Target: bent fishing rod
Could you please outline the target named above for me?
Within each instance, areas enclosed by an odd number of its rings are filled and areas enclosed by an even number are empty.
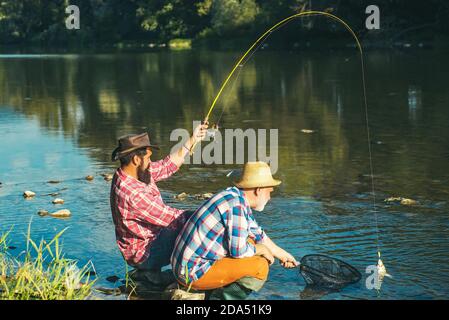
[[[375,221],[377,240],[377,252],[379,260],[379,265],[381,262],[381,256],[379,242],[379,233],[374,186],[374,180],[370,139],[367,96],[366,92],[365,71],[363,52],[361,44],[357,36],[350,26],[342,19],[328,12],[318,11],[306,11],[294,14],[282,20],[275,24],[263,33],[249,48],[234,65],[231,71],[225,79],[213,101],[202,123],[208,123],[210,117],[222,93],[238,68],[246,63],[258,49],[261,45],[270,35],[270,34],[298,18],[309,16],[322,16],[330,18],[338,22],[346,28],[355,40],[358,50],[360,54],[362,82],[366,125],[368,143],[369,159],[371,178],[373,201],[373,210],[375,217]],[[190,154],[193,154],[193,150],[197,144],[195,141],[190,150]]]

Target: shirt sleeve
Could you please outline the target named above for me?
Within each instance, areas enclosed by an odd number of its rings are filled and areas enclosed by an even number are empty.
[[[243,205],[239,204],[237,205],[231,205],[229,210],[226,215],[227,219],[228,247],[230,256],[234,258],[242,258],[254,256],[256,252],[255,246],[248,242],[249,232],[249,222],[246,216],[245,211],[246,209]]]
[[[264,241],[266,235],[265,232],[262,227],[259,226],[254,217],[252,213],[248,213],[249,229],[249,237],[255,241],[255,243],[259,243]]]
[[[178,171],[179,167],[171,160],[170,155],[168,155],[162,160],[156,161],[151,163],[149,171],[154,181],[155,182],[166,179]]]
[[[182,210],[170,207],[164,204],[160,198],[152,196],[151,194],[144,192],[139,192],[134,195],[130,197],[130,203],[131,205],[138,215],[143,220],[154,225],[163,227],[167,227],[175,220],[185,212]],[[179,220],[183,218],[181,217]]]

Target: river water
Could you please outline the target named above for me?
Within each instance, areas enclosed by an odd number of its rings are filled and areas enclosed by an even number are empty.
[[[279,167],[275,176],[283,181],[263,213],[255,213],[256,218],[273,240],[299,258],[308,253],[326,254],[351,263],[363,274],[362,280],[337,292],[308,294],[298,270],[286,270],[277,264],[273,265],[267,283],[253,299],[449,299],[449,214],[447,201],[449,194],[449,98],[447,53],[430,51],[367,52],[366,63],[370,142],[367,137],[359,58],[355,50],[328,52],[282,52],[261,50],[238,71],[238,78],[228,86],[211,117],[211,122],[218,121],[223,129],[278,129],[277,150],[271,149]],[[117,165],[109,160],[118,136],[150,130],[152,140],[162,144],[161,151],[153,155],[153,160],[163,158],[177,141],[170,141],[170,133],[176,128],[192,129],[192,121],[204,117],[220,85],[241,53],[200,51],[164,52],[78,55],[0,55],[0,130],[2,143],[0,153],[0,234],[13,227],[10,238],[11,253],[17,255],[24,249],[27,226],[31,219],[32,237],[49,239],[62,229],[68,227],[62,238],[65,256],[78,260],[80,266],[92,260],[97,273],[99,286],[114,287],[105,279],[112,275],[124,278],[125,265],[117,248],[109,205],[109,182],[103,180],[101,173],[113,173]],[[231,184],[226,175],[230,170],[241,168],[240,164],[184,165],[174,177],[159,184],[166,202],[178,208],[196,208],[202,201],[193,199],[178,201],[172,197],[179,193],[215,192]],[[393,277],[385,279],[380,290],[368,290],[365,284],[367,266],[376,264],[378,244],[388,271]],[[37,216],[38,209],[69,208],[73,217],[63,220]],[[411,207],[383,201],[391,196],[415,199],[419,203]],[[51,203],[52,197],[42,195],[57,191],[66,204],[57,206]],[[374,177],[375,203],[373,199],[369,160],[369,145],[371,149]],[[38,193],[34,199],[26,200],[21,195],[26,189]],[[91,183],[82,178],[89,174],[96,176]],[[49,184],[48,180],[60,180],[60,184]],[[314,130],[306,134],[303,129]]]

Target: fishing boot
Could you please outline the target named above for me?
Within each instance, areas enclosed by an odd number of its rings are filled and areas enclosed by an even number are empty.
[[[261,280],[251,277],[243,277],[235,282],[221,288],[217,288],[208,294],[208,300],[243,300],[247,299],[250,294],[255,291],[259,291],[263,286],[266,280]]]

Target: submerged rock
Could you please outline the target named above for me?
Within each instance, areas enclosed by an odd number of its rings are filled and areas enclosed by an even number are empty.
[[[102,177],[103,175],[105,181],[111,181],[113,178],[113,174],[102,174]]]
[[[31,198],[35,196],[36,194],[33,192],[28,190],[23,193],[24,198]]]
[[[121,279],[117,276],[115,274],[114,276],[110,276],[106,278],[107,281],[113,283],[115,283]]]
[[[117,296],[122,294],[122,290],[121,292],[120,288],[108,288],[98,287],[94,289],[106,295],[110,295]]]
[[[88,181],[90,181],[94,180],[94,176],[90,175],[89,175],[84,178]]]
[[[53,200],[52,203],[55,204],[64,204],[64,200],[60,198],[57,198]]]

